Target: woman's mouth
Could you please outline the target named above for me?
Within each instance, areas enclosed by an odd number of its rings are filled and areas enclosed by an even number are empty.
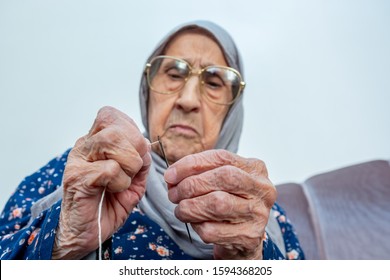
[[[168,130],[172,132],[173,133],[183,135],[189,137],[197,136],[198,134],[198,132],[192,127],[187,125],[179,124],[174,124],[169,126]]]

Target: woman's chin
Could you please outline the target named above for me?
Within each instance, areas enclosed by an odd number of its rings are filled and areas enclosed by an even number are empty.
[[[167,146],[166,150],[165,150],[168,161],[172,164],[173,163],[188,155],[197,153],[203,151],[202,146],[198,144],[186,145],[182,145],[178,144],[180,145],[173,145],[170,147]]]

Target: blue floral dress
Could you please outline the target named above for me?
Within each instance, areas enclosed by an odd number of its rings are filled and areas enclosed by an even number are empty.
[[[30,222],[32,205],[38,200],[53,192],[61,186],[63,174],[69,151],[52,160],[42,168],[22,181],[7,203],[0,217],[0,259],[51,259],[53,246],[61,209],[61,200],[57,201],[48,209],[39,214],[34,220]],[[192,257],[184,253],[178,246],[164,231],[160,226],[149,218],[136,207],[132,212],[125,224],[108,240],[103,244],[102,259],[143,259],[147,260],[158,259],[192,259]],[[268,236],[263,242],[263,259],[303,259],[304,255],[294,230],[281,207],[275,203],[273,209],[282,232],[287,253],[283,255]]]

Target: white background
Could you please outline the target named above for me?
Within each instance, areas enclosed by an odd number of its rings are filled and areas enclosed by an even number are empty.
[[[246,88],[245,93],[245,123],[239,153],[244,156],[260,158],[266,162],[273,183],[300,182],[314,174],[374,159],[390,159],[390,2],[374,0],[360,1],[233,1],[229,0],[167,1],[84,1],[20,1],[0,0],[0,207],[4,206],[6,200],[22,179],[35,171],[51,159],[73,145],[77,138],[87,133],[99,108],[105,105],[114,106],[130,115],[143,130],[139,110],[138,87],[145,60],[159,40],[173,27],[189,20],[200,19],[212,20],[227,29],[235,39],[244,59]]]
[[[222,279],[226,280],[255,279],[263,279],[282,280],[289,279],[312,280],[320,276],[324,279],[385,279],[384,275],[388,272],[389,260],[366,261],[362,260],[316,260],[294,261],[278,261],[264,260],[260,262],[255,260],[213,260],[199,260],[195,262],[191,260],[173,261],[145,260],[118,260],[106,262],[67,260],[53,262],[49,260],[31,260],[23,262],[15,260],[4,260],[2,264],[1,279],[29,279],[33,275],[39,275],[39,279],[44,280],[58,279],[59,275],[65,279],[79,278],[76,279],[92,279],[103,280],[108,279],[119,280],[126,279],[149,280],[153,279],[162,280],[184,280],[201,280],[205,279],[210,280]],[[129,273],[125,275],[120,275],[120,270],[125,271],[125,267]],[[257,273],[256,272],[271,271],[271,275]],[[156,270],[160,272],[160,267],[163,275],[156,275]],[[224,273],[224,271],[234,271],[237,273]],[[247,272],[252,274],[244,275],[245,267]],[[177,275],[167,275],[167,272],[171,272]],[[138,275],[133,274],[138,270]],[[189,273],[193,275],[183,275]]]

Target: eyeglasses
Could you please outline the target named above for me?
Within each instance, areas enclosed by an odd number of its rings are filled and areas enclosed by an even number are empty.
[[[222,66],[208,66],[198,70],[194,70],[192,66],[185,60],[169,56],[157,56],[152,59],[146,66],[145,70],[149,87],[155,92],[167,95],[176,93],[181,90],[192,75],[199,76],[199,79],[201,91],[208,100],[214,103],[222,105],[229,105],[234,103],[246,85],[239,72],[233,68]]]

